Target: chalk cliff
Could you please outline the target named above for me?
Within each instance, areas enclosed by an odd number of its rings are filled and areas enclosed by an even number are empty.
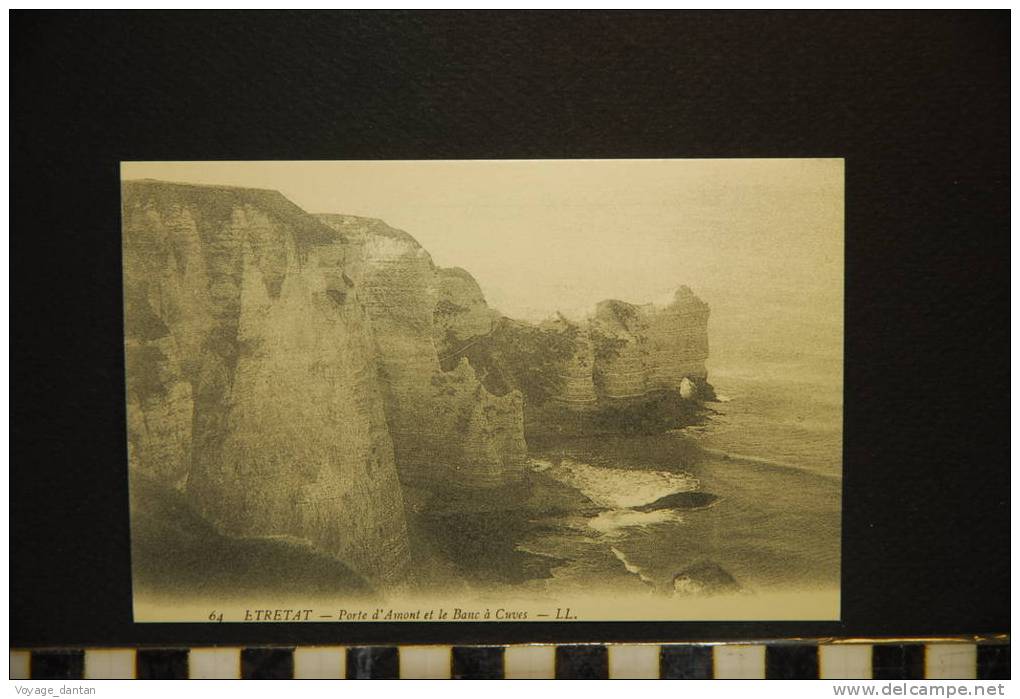
[[[470,324],[447,321],[448,328],[438,341],[447,366],[467,358],[490,393],[500,395],[516,388],[525,397],[525,435],[643,431],[652,432],[676,427],[696,419],[699,402],[715,397],[707,380],[708,342],[707,338],[708,306],[685,287],[680,287],[666,306],[636,305],[614,300],[601,301],[592,316],[578,323],[559,314],[537,325],[504,318],[489,322],[491,330],[471,336]],[[475,309],[470,315],[483,318],[482,311]]]
[[[437,268],[437,301],[434,313],[434,341],[442,356],[444,348],[455,349],[479,336],[486,335],[492,331],[495,322],[499,320],[500,314],[487,306],[482,290],[471,274],[460,268]]]
[[[432,490],[457,485],[495,485],[512,476],[526,460],[522,396],[515,390],[496,395],[485,389],[468,361],[444,364],[438,348],[490,332],[494,315],[486,306],[477,283],[465,271],[437,269],[431,258],[413,237],[376,219],[321,213],[318,218],[345,238],[348,249],[348,273],[361,291],[372,326],[389,425],[402,484]]]
[[[569,335],[571,344],[571,351],[568,358],[563,362],[559,371],[558,384],[552,396],[557,401],[574,409],[583,410],[596,405],[599,397],[596,391],[595,376],[596,359],[590,331],[585,327],[570,321],[559,313],[554,317],[539,325],[542,329],[561,336]]]
[[[614,300],[600,302],[590,322],[589,332],[598,348],[593,373],[601,396],[610,399],[624,399],[638,397],[654,391],[682,389],[688,399],[697,396],[700,387],[703,398],[707,398],[707,372],[705,361],[708,357],[707,325],[709,313],[708,305],[696,297],[686,286],[678,288],[668,306],[658,307],[652,304],[636,305]]]
[[[133,492],[142,484],[179,492],[179,499],[225,536],[298,540],[336,557],[375,587],[399,585],[412,575],[409,527],[438,502],[466,502],[484,487],[521,484],[527,457],[526,435],[663,430],[693,419],[699,400],[712,396],[706,373],[708,307],[684,286],[665,307],[606,301],[583,323],[557,316],[539,325],[510,319],[489,308],[478,284],[465,269],[437,267],[415,238],[376,219],[334,214],[311,216],[274,191],[137,181],[122,185],[128,453]],[[468,499],[451,497],[458,488]]]
[[[136,181],[123,183],[122,193],[128,440],[131,479],[143,478],[183,492],[194,509],[226,535],[292,538],[305,541],[344,560],[352,569],[378,585],[397,584],[407,577],[410,559],[403,503],[377,370],[376,351],[370,321],[345,259],[349,250],[344,238],[273,191]]]

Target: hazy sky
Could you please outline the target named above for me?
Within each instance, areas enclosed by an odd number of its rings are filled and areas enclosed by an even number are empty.
[[[841,353],[843,268],[843,161],[839,159],[776,159],[768,160],[446,161],[373,161],[124,163],[122,176],[276,189],[310,213],[346,213],[380,218],[414,236],[431,253],[437,265],[465,267],[477,278],[490,304],[511,316],[540,319],[558,310],[577,317],[602,299],[615,298],[637,303],[663,299],[684,283],[712,305],[714,339],[722,339],[724,355],[728,338],[749,340],[750,332],[774,338],[764,345],[788,346],[792,333],[825,354]]]

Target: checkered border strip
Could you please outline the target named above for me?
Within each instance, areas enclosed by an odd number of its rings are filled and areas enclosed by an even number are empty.
[[[1009,642],[1005,640],[977,642],[877,642],[871,643],[790,641],[765,643],[529,645],[494,646],[222,647],[111,649],[39,649],[11,651],[10,679],[422,679],[817,679],[1010,679]]]

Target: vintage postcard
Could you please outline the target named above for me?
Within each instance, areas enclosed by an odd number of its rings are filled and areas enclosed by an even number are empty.
[[[219,622],[836,620],[840,615],[843,377],[844,183],[842,159],[697,160],[126,162],[121,165],[128,472],[130,481],[134,616],[138,622]]]

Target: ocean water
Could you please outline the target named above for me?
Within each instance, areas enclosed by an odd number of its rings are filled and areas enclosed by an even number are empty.
[[[750,592],[811,590],[838,587],[840,576],[841,457],[841,400],[836,383],[790,379],[808,373],[778,371],[772,372],[720,372],[712,378],[721,401],[712,404],[704,424],[657,435],[563,439],[532,445],[531,469],[583,493],[594,507],[535,520],[535,532],[519,541],[517,550],[558,560],[544,579],[531,581],[531,586],[562,594],[602,585],[623,591],[644,589],[667,593],[673,590],[733,585]]]

